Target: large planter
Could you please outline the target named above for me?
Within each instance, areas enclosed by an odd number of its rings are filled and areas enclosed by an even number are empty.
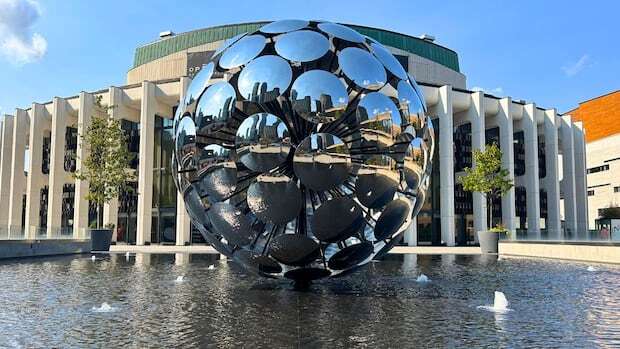
[[[498,253],[498,247],[499,233],[490,231],[478,231],[477,234],[482,254],[488,254],[492,253],[494,254]]]
[[[109,251],[111,243],[113,233],[111,229],[91,229],[91,247],[92,251]]]

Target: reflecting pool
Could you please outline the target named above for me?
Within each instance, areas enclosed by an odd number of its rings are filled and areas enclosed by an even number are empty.
[[[307,292],[294,291],[288,281],[261,279],[246,274],[232,262],[217,260],[215,255],[113,255],[98,256],[93,262],[89,255],[0,262],[0,347],[80,347],[91,346],[172,347],[368,347],[620,347],[620,266],[596,265],[577,263],[544,260],[444,255],[431,256],[391,255],[381,263],[371,263],[351,277],[318,281]],[[495,312],[487,310],[493,303],[495,290],[503,292],[509,303],[509,311]],[[431,281],[417,282],[420,274],[425,274]]]

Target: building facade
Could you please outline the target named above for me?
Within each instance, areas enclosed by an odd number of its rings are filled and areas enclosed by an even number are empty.
[[[620,90],[579,103],[579,107],[569,112],[574,122],[581,122],[588,131],[586,136],[587,150],[587,180],[588,210],[589,221],[588,226],[590,230],[598,230],[596,221],[601,215],[601,210],[610,207],[620,207]]]
[[[223,41],[240,33],[258,29],[263,23],[246,23],[210,28],[166,37],[137,49],[133,68],[127,74],[128,85],[62,98],[20,109],[2,119],[0,149],[0,234],[35,236],[83,236],[96,219],[92,205],[84,199],[89,183],[73,178],[72,173],[80,169],[85,150],[78,135],[84,133],[93,114],[105,112],[97,107],[96,99],[109,106],[112,117],[120,119],[129,139],[129,150],[137,155],[131,165],[136,174],[135,191],[126,193],[104,207],[103,223],[116,225],[115,241],[132,244],[166,243],[179,245],[202,242],[201,236],[193,230],[180,195],[176,192],[170,164],[173,147],[172,117],[193,76]],[[465,192],[456,184],[465,167],[473,166],[471,152],[493,142],[499,145],[503,153],[502,164],[515,179],[515,188],[493,205],[494,224],[501,222],[517,235],[535,238],[574,238],[587,229],[585,133],[581,124],[557,113],[556,109],[541,108],[532,103],[467,90],[465,76],[459,72],[457,53],[431,41],[374,28],[351,26],[356,30],[381,42],[393,52],[406,70],[417,78],[424,92],[429,114],[433,119],[437,142],[431,189],[421,212],[405,236],[407,244],[430,244],[463,245],[476,243],[475,232],[484,228],[486,220],[486,204],[480,195]]]

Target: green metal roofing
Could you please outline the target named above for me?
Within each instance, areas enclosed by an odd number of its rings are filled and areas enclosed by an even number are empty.
[[[248,23],[225,25],[207,28],[179,34],[136,48],[133,68],[149,62],[186,49],[208,43],[227,39],[241,33],[255,31],[268,22],[254,22]],[[428,59],[458,72],[459,68],[458,56],[456,52],[442,46],[411,36],[390,31],[362,26],[345,24],[348,26],[388,46],[394,47]]]

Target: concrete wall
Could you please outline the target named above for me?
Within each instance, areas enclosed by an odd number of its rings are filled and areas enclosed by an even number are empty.
[[[139,83],[146,80],[151,81],[174,78],[179,78],[187,75],[187,54],[194,52],[213,51],[217,49],[223,41],[218,41],[206,44],[179,51],[169,55],[139,66],[130,70],[127,74],[127,84]],[[465,75],[425,58],[400,49],[394,48],[387,46],[391,52],[408,57],[409,73],[415,76],[416,80],[420,82],[441,85],[450,85],[456,88],[466,89],[466,79]]]
[[[598,210],[610,206],[620,207],[620,133],[600,139],[587,144],[587,169],[608,165],[609,169],[587,175],[587,186],[589,191],[594,194],[588,196],[589,229],[595,229],[595,221],[598,217]],[[620,118],[617,122],[620,124]]]
[[[91,249],[91,240],[8,240],[6,241],[0,241],[0,259],[33,257],[71,254],[90,253]]]

